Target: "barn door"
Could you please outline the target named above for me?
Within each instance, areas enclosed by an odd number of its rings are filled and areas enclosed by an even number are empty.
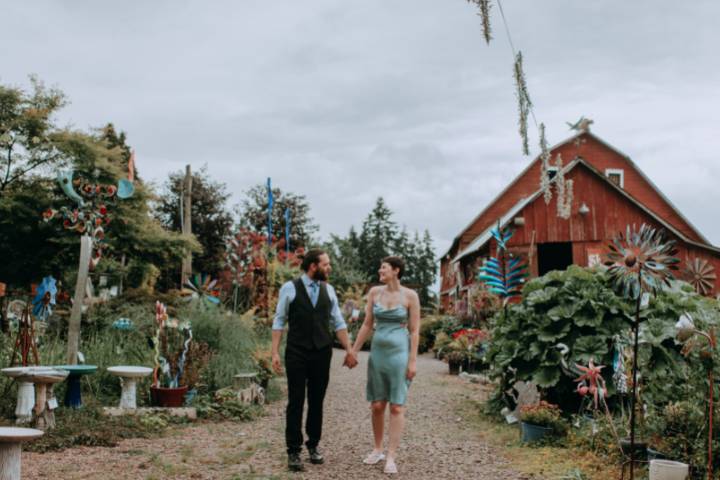
[[[573,264],[572,242],[552,242],[550,243],[541,243],[537,245],[538,275],[542,276],[551,271],[556,270],[565,270],[569,266]]]

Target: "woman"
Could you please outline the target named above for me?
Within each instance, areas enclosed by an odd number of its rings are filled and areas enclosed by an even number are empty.
[[[420,305],[418,296],[415,291],[402,286],[400,282],[405,268],[403,259],[393,256],[383,259],[379,271],[379,279],[383,286],[374,287],[369,291],[364,322],[359,331],[353,348],[356,356],[375,326],[368,368],[368,375],[366,393],[367,399],[371,404],[374,439],[374,450],[365,458],[364,463],[374,465],[386,458],[384,473],[397,474],[396,455],[404,425],[404,415],[406,398],[409,385],[416,374],[416,363],[419,339]],[[385,414],[389,403],[390,414],[387,459],[383,453],[383,441]]]

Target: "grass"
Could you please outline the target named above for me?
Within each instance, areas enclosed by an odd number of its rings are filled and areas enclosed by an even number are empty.
[[[550,445],[530,446],[521,442],[518,426],[501,423],[483,413],[482,403],[475,400],[465,399],[458,407],[458,413],[475,427],[474,430],[490,445],[498,448],[503,456],[510,462],[513,468],[524,474],[537,476],[550,479],[595,480],[604,480],[608,478],[620,478],[620,472],[616,465],[608,464],[607,460],[590,452],[568,447]]]

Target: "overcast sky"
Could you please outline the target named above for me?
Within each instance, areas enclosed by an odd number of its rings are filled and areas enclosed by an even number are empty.
[[[140,174],[161,184],[168,173],[191,163],[196,169],[206,163],[212,176],[227,183],[237,203],[243,191],[271,176],[277,187],[307,196],[322,235],[347,232],[351,225],[359,225],[379,196],[384,196],[399,223],[413,230],[430,230],[441,255],[455,235],[531,161],[521,153],[512,76],[512,54],[496,7],[492,12],[495,40],[486,47],[474,7],[463,0],[284,0],[166,1],[28,0],[0,5],[0,83],[28,86],[27,74],[36,73],[48,84],[61,88],[73,102],[61,112],[60,121],[85,130],[112,121],[136,150]],[[720,53],[720,2],[714,0],[673,1],[669,0],[503,0],[515,46],[523,51],[529,88],[538,120],[546,123],[551,144],[570,136],[566,123],[583,115],[594,119],[593,132],[630,156],[709,240],[720,245],[720,226],[717,207],[720,203]]]

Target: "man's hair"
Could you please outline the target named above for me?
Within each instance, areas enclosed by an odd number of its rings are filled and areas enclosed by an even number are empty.
[[[311,249],[304,253],[301,265],[301,269],[305,272],[309,271],[311,265],[319,263],[320,259],[320,255],[321,256],[327,253],[321,249]]]
[[[388,256],[382,259],[382,263],[386,263],[390,265],[394,269],[398,269],[398,279],[401,279],[405,270],[405,262],[401,257],[397,256]]]

